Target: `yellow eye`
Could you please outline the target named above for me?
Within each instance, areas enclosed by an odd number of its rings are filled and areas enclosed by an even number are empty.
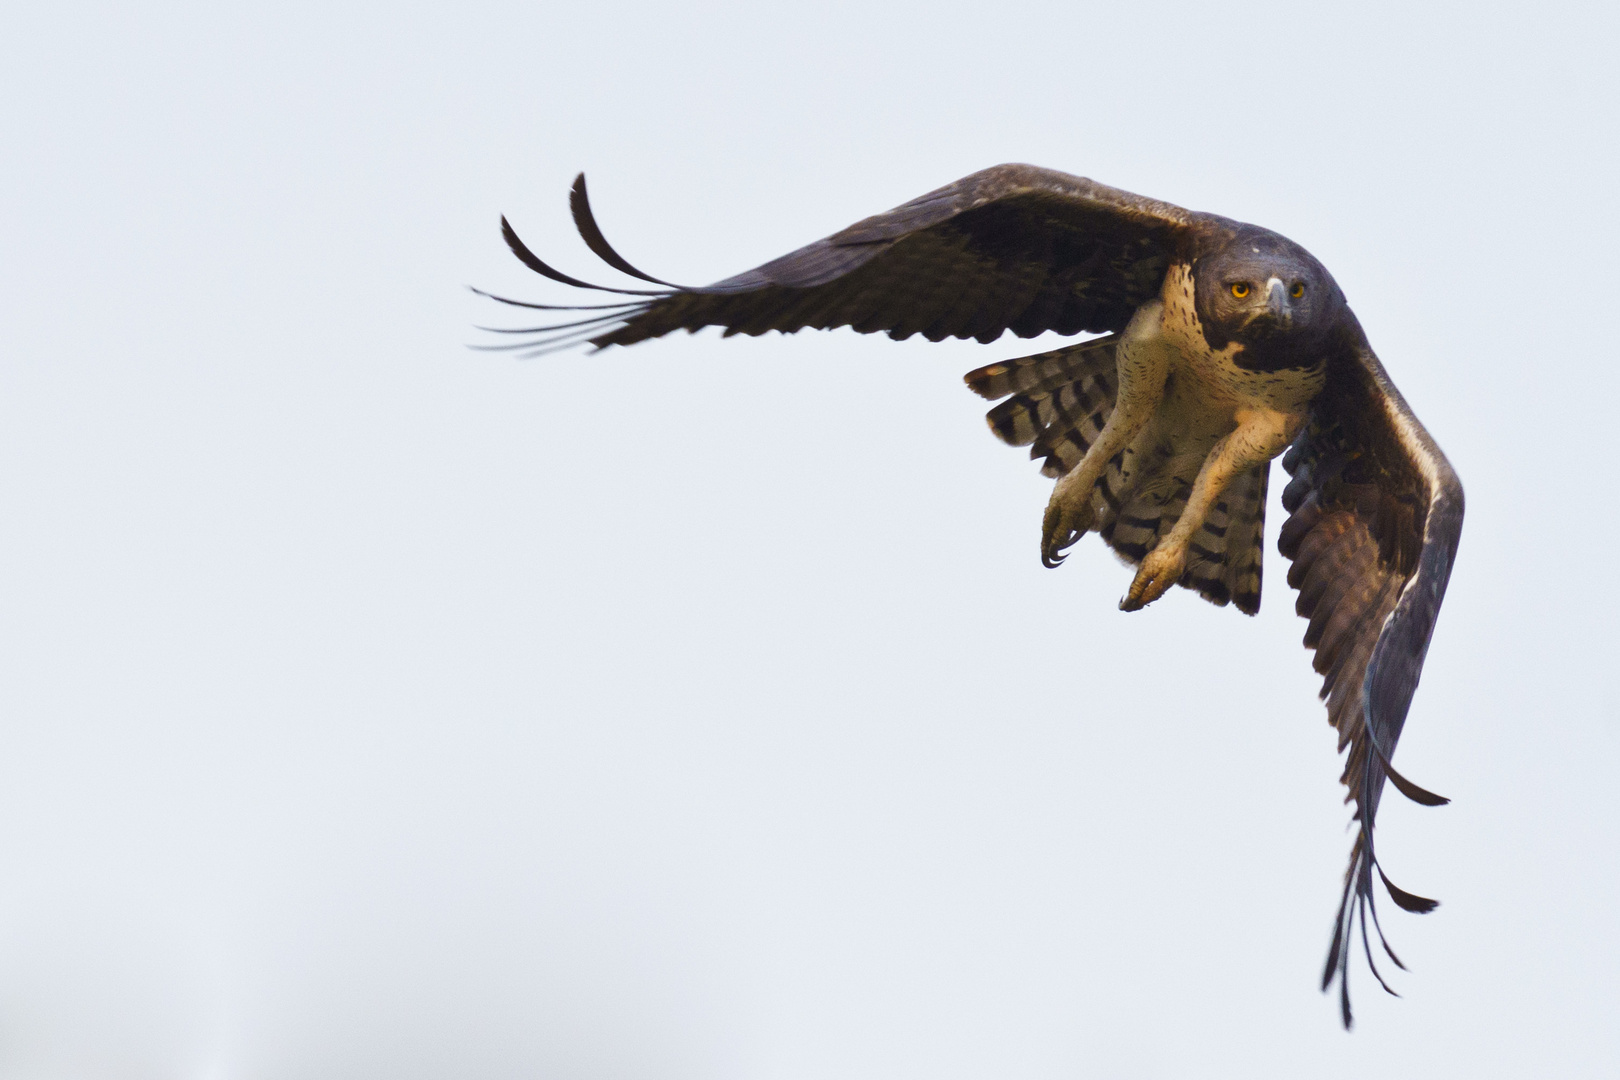
[[[1245,283],[1235,283],[1230,286],[1230,291],[1235,298],[1241,299],[1246,297],[1250,291],[1250,286]]]
[[[1303,296],[1305,291],[1305,287],[1303,283],[1296,283],[1290,291],[1291,297],[1297,299]]]

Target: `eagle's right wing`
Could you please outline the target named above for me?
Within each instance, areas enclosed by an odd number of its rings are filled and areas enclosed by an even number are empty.
[[[503,217],[503,235],[516,256],[537,273],[567,285],[635,297],[616,304],[564,307],[498,299],[518,307],[595,312],[581,319],[505,332],[525,336],[509,348],[537,352],[576,344],[625,345],[677,331],[720,325],[728,335],[849,326],[862,333],[882,331],[899,340],[920,333],[931,340],[955,337],[989,342],[1008,330],[1026,338],[1047,331],[1066,333],[1121,331],[1139,305],[1157,295],[1172,257],[1193,235],[1226,228],[1227,222],[1059,172],[1026,165],[1004,165],[981,171],[730,279],[705,287],[677,287],[634,268],[607,243],[591,212],[582,175],[574,185],[570,205],[582,239],[606,264],[661,288],[634,290],[596,286],[557,271],[530,252]]]
[[[1408,911],[1428,912],[1436,903],[1394,887],[1379,867],[1373,845],[1373,825],[1386,778],[1420,804],[1437,805],[1447,801],[1414,785],[1390,764],[1414,694],[1456,553],[1464,512],[1463,491],[1454,470],[1395,388],[1351,316],[1342,350],[1328,363],[1328,385],[1313,404],[1310,419],[1282,461],[1292,478],[1282,502],[1291,515],[1279,534],[1279,550],[1293,562],[1287,580],[1299,593],[1295,610],[1310,621],[1304,643],[1315,650],[1314,668],[1325,677],[1322,692],[1342,749],[1349,747],[1343,777],[1359,824],[1323,981],[1324,990],[1338,977],[1344,1024],[1352,1022],[1346,978],[1354,933],[1359,927],[1369,965],[1373,963],[1366,926],[1369,913],[1378,931],[1372,876],[1376,870],[1396,903]]]

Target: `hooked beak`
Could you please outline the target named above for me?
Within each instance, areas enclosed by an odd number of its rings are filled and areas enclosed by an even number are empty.
[[[1267,311],[1270,316],[1280,327],[1285,328],[1290,325],[1292,316],[1284,284],[1278,278],[1273,278],[1268,281],[1267,288]]]

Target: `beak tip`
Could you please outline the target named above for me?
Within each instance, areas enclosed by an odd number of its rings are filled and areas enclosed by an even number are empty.
[[[1284,285],[1274,278],[1269,284],[1267,300],[1267,308],[1272,317],[1281,325],[1287,327],[1291,322],[1292,315]]]

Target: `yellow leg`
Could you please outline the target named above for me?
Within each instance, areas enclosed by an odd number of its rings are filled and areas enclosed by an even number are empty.
[[[1114,407],[1099,436],[1076,467],[1057,481],[1043,520],[1042,561],[1049,568],[1063,562],[1063,553],[1090,529],[1093,521],[1092,492],[1111,458],[1130,443],[1153,415],[1162,400],[1171,360],[1171,347],[1160,334],[1163,303],[1156,301],[1142,306],[1125,329],[1117,349],[1118,383]]]
[[[1289,445],[1304,420],[1303,413],[1287,413],[1266,409],[1249,409],[1236,412],[1237,428],[1215,444],[1201,466],[1184,511],[1176,524],[1144,558],[1120,608],[1126,611],[1136,611],[1153,602],[1177,582],[1185,571],[1191,538],[1201,527],[1208,512],[1234,478],[1256,466],[1270,461]]]

